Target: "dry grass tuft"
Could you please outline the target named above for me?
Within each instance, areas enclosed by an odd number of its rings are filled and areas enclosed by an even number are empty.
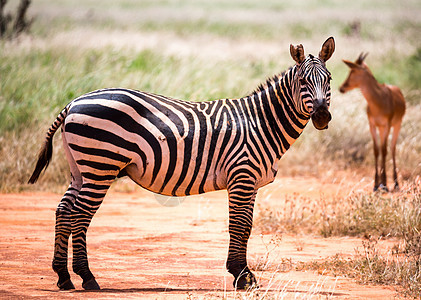
[[[311,200],[301,197],[294,197],[294,204],[290,204],[290,198],[286,197],[283,211],[279,211],[268,206],[258,209],[255,221],[255,230],[259,232],[280,234],[284,232],[297,231],[310,233],[316,231],[323,236],[354,236],[365,237],[362,251],[357,249],[355,255],[352,259],[345,259],[339,255],[334,256],[326,260],[307,263],[298,263],[280,260],[279,266],[275,266],[269,255],[276,244],[275,240],[267,246],[267,255],[257,260],[253,266],[257,270],[272,270],[281,271],[286,268],[301,270],[309,269],[321,272],[327,271],[336,276],[348,276],[366,284],[381,284],[397,286],[403,294],[415,297],[421,297],[421,180],[417,177],[413,182],[406,184],[399,193],[387,194],[375,193],[371,194],[355,193],[347,197],[338,197],[332,200],[322,199],[318,201]],[[380,252],[377,246],[378,240],[395,236],[400,241],[387,253]]]
[[[32,132],[27,130],[20,132],[10,132],[0,137],[0,157],[8,159],[0,159],[0,190],[4,192],[17,192],[33,188],[38,189],[42,189],[62,193],[70,179],[70,173],[61,144],[61,139],[58,138],[54,139],[53,148],[53,157],[50,166],[41,176],[39,181],[36,186],[28,185],[27,183],[35,166],[35,162],[43,140],[45,132]]]
[[[339,255],[320,261],[315,261],[297,264],[297,270],[322,270],[328,274],[335,276],[346,276],[354,279],[363,284],[378,284],[395,286],[403,295],[417,298],[421,298],[421,256],[406,252],[397,252],[393,251],[382,255],[377,246],[378,239],[370,238],[362,243],[363,251],[357,249],[354,258],[345,259]],[[419,241],[420,235],[418,234],[414,241],[405,239],[405,243],[417,244],[416,248],[419,250],[421,245]],[[396,245],[395,249],[400,247]]]
[[[310,233],[317,232],[324,237],[335,236],[359,236],[363,237],[374,236],[395,237],[404,238],[404,233],[409,235],[412,229],[421,230],[421,196],[419,180],[415,179],[412,183],[408,183],[403,187],[401,192],[385,194],[379,193],[368,194],[364,192],[355,192],[348,196],[342,197],[326,198],[322,196],[318,201],[298,195],[288,195],[276,202],[283,210],[273,208],[268,205],[262,206],[258,203],[254,222],[255,230],[261,233],[281,233],[285,232],[294,233]]]

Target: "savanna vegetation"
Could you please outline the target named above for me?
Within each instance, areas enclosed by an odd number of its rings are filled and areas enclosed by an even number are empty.
[[[277,238],[272,239],[271,251],[275,249],[278,243],[282,243],[282,234],[294,233],[298,236],[305,234],[318,234],[325,237],[338,236],[350,236],[363,237],[362,245],[356,245],[356,253],[352,259],[345,259],[339,255],[335,255],[327,259],[314,261],[307,263],[289,260],[277,260],[269,259],[270,253],[263,259],[258,260],[255,269],[266,271],[313,270],[338,276],[346,276],[354,278],[359,282],[367,284],[384,284],[396,286],[405,295],[419,298],[421,289],[421,190],[410,184],[407,189],[392,195],[353,193],[347,197],[339,197],[332,199],[321,197],[318,202],[298,195],[287,197],[277,204],[282,209],[277,209],[266,205],[258,206],[258,213],[254,222],[255,229],[261,233],[272,233]],[[386,252],[377,246],[378,240],[393,238],[395,244]]]
[[[333,75],[331,108],[333,119],[327,131],[318,132],[310,125],[281,161],[279,173],[283,175],[303,174],[334,177],[337,171],[371,176],[373,162],[372,147],[365,111],[365,101],[358,90],[342,95],[337,89],[347,76],[348,69],[340,59],[355,60],[361,51],[370,52],[366,60],[378,81],[399,85],[407,101],[407,109],[397,147],[399,178],[406,188],[397,194],[360,194],[338,199],[332,203],[308,203],[299,207],[315,207],[294,213],[297,218],[292,220],[287,209],[279,211],[269,207],[261,207],[256,218],[257,229],[266,232],[315,230],[323,236],[340,235],[397,237],[405,241],[405,246],[398,251],[408,259],[396,258],[395,263],[401,267],[404,260],[413,263],[407,269],[409,281],[416,284],[407,289],[413,296],[421,281],[420,241],[421,223],[419,186],[421,171],[421,2],[412,0],[392,1],[356,1],[323,0],[282,2],[274,0],[264,1],[160,0],[156,1],[34,0],[27,13],[31,23],[30,31],[17,37],[0,40],[0,191],[45,190],[62,192],[68,181],[68,169],[60,143],[60,138],[56,137],[53,161],[37,186],[30,186],[26,184],[32,170],[38,149],[48,127],[63,107],[74,98],[86,92],[105,87],[123,87],[149,91],[191,101],[244,97],[267,78],[288,68],[293,62],[289,55],[289,44],[303,43],[306,53],[317,54],[321,43],[329,36],[335,36],[337,50],[327,64]],[[351,268],[369,270],[364,263],[378,262],[390,266],[372,251],[361,264]],[[17,0],[8,4],[3,11],[16,11],[18,4]],[[406,287],[407,283],[392,282]],[[307,200],[294,199],[299,204]]]

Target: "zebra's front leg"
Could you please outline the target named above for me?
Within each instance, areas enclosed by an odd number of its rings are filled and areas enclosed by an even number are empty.
[[[88,262],[86,242],[86,235],[88,228],[93,216],[101,204],[110,184],[85,183],[84,183],[79,194],[72,211],[71,218],[73,250],[73,271],[83,279],[82,287],[86,290],[99,290],[100,288],[89,268]]]
[[[247,264],[247,245],[251,232],[253,216],[253,210],[256,193],[256,190],[248,190],[243,187],[241,190],[237,189],[229,191],[229,229],[230,239],[227,263],[227,269],[234,277],[233,285],[237,289],[245,289],[257,287],[257,281],[254,275],[250,270]]]

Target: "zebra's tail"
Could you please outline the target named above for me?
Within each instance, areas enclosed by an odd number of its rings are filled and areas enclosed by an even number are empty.
[[[53,137],[58,128],[59,128],[65,119],[67,115],[68,111],[68,106],[66,106],[57,117],[53,123],[48,130],[45,141],[40,151],[38,156],[38,160],[35,168],[28,182],[29,183],[34,184],[38,179],[42,171],[46,169],[50,162],[52,156],[53,148]]]

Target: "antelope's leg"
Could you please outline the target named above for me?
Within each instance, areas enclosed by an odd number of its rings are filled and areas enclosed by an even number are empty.
[[[397,176],[396,157],[396,148],[397,140],[399,135],[401,124],[400,122],[393,127],[393,131],[391,143],[391,149],[393,164],[393,172],[394,186],[394,190],[397,191],[399,190],[399,186]]]
[[[387,146],[388,138],[390,131],[390,126],[386,125],[388,126],[380,126],[379,128],[379,132],[381,148],[381,158],[380,179],[380,183],[379,187],[383,190],[388,191],[387,184],[386,168]]]
[[[377,190],[379,186],[379,182],[378,161],[379,152],[378,139],[377,130],[375,126],[372,122],[369,122],[370,128],[370,132],[372,137],[373,143],[373,147],[375,162],[375,169],[374,186],[373,190],[375,191]]]

